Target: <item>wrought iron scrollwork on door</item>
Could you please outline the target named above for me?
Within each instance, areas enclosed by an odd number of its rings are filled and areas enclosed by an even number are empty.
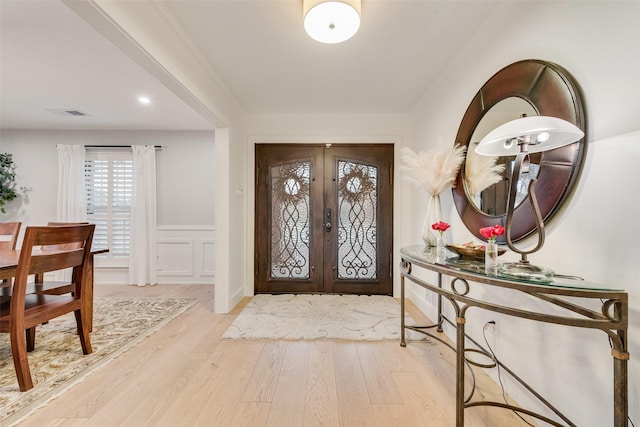
[[[270,168],[270,175],[272,220],[271,229],[271,276],[275,278],[298,278],[305,279],[309,277],[310,204],[309,182],[310,178],[310,162],[298,162],[290,164],[278,165]]]
[[[338,230],[338,279],[375,279],[377,275],[377,261],[376,257],[377,241],[377,197],[378,171],[376,167],[364,164],[345,161],[338,161],[338,210],[336,219]]]

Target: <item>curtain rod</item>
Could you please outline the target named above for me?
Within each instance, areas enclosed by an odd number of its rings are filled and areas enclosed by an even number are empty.
[[[84,145],[85,148],[130,148],[133,146],[129,145]],[[163,147],[160,145],[156,145],[154,146],[156,150],[162,150]]]

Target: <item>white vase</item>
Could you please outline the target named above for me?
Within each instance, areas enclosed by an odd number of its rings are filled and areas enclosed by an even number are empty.
[[[439,222],[442,216],[441,209],[440,199],[439,195],[431,195],[428,201],[427,208],[422,231],[422,238],[426,246],[437,246],[437,239],[439,236],[439,232],[432,229],[432,224]]]

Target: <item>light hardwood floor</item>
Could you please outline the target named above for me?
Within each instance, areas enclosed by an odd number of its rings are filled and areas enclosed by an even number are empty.
[[[208,286],[158,286],[154,287],[112,286],[97,287],[96,296],[174,296],[199,298],[199,303],[170,323],[27,418],[19,426],[274,426],[278,427],[301,426],[415,426],[441,427],[455,426],[454,353],[440,343],[410,343],[402,349],[397,342],[277,341],[229,341],[219,339],[241,309],[227,315],[213,314],[213,289]],[[466,426],[502,427],[526,425],[509,411],[486,408],[475,408],[465,411]],[[501,397],[501,390],[483,373],[478,373],[479,394]],[[423,316],[413,305],[407,309],[418,322]]]

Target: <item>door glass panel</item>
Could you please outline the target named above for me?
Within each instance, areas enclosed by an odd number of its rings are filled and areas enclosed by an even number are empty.
[[[377,261],[376,257],[377,241],[377,188],[378,172],[377,168],[364,164],[338,160],[338,279],[375,279],[377,274]]]
[[[309,180],[311,163],[307,161],[274,166],[270,166],[271,217],[271,260],[270,264],[271,278],[281,278],[304,279],[309,278],[310,217],[310,201]]]

